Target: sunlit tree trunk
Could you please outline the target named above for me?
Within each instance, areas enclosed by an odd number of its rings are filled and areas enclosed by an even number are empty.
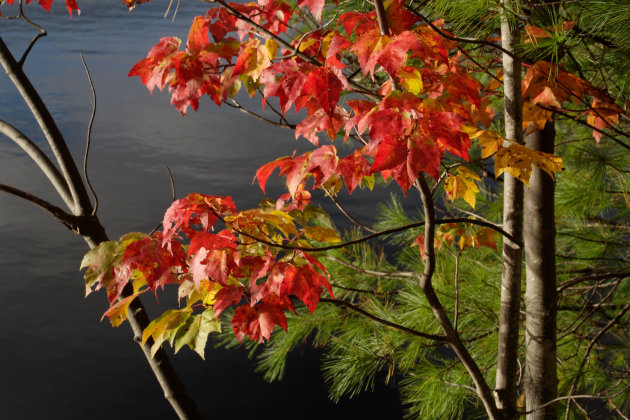
[[[503,418],[508,419],[515,417],[517,386],[516,380],[518,368],[517,355],[519,332],[520,298],[522,265],[522,248],[504,236],[502,256],[503,265],[502,270],[501,299],[495,395],[497,406]],[[503,56],[504,108],[505,134],[506,138],[523,144],[521,78],[521,63],[504,52]],[[517,239],[521,241],[523,225],[523,184],[506,172],[504,179],[503,229]],[[513,9],[513,0],[503,0],[501,31],[502,47],[513,53],[518,42],[519,28],[507,10]]]
[[[530,179],[529,187],[525,192],[524,208],[525,218],[524,234],[526,261],[526,291],[525,295],[526,315],[526,367],[524,384],[526,397],[526,407],[528,411],[536,410],[526,416],[528,420],[556,418],[556,405],[551,404],[540,409],[538,407],[556,398],[558,381],[556,367],[556,329],[557,307],[555,254],[554,193],[554,181],[550,176],[539,169],[534,169]],[[548,122],[544,129],[527,135],[525,141],[528,148],[548,153],[554,153],[555,128],[553,122]]]

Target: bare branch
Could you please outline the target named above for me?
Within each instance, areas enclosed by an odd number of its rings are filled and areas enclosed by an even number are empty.
[[[36,205],[49,213],[67,227],[74,231],[77,227],[77,217],[66,212],[62,209],[36,196],[19,189],[4,184],[0,184],[0,190],[30,202]]]
[[[85,61],[82,53],[80,53],[80,57],[83,65],[85,69],[88,80],[91,88],[93,103],[92,111],[89,122],[87,132],[86,138],[86,142],[83,166],[83,171],[86,182],[89,189],[94,198],[94,205],[92,211],[92,216],[96,215],[98,207],[98,197],[89,179],[87,169],[87,164],[88,158],[91,139],[91,133],[94,120],[96,112],[96,95],[94,85],[87,65]]]
[[[333,202],[337,207],[350,221],[364,230],[371,233],[376,233],[377,231],[363,224],[354,218],[339,202],[334,195],[330,194],[328,190],[324,188],[327,195]]]
[[[62,174],[68,185],[73,201],[72,209],[74,214],[87,214],[91,212],[91,205],[89,197],[83,185],[82,179],[70,152],[58,127],[41,98],[19,64],[15,59],[2,38],[0,36],[0,63],[24,100],[38,123],[49,144],[60,167]]]
[[[37,41],[41,38],[47,36],[46,30],[29,19],[25,14],[23,10],[23,0],[19,0],[19,17],[27,23],[35,28],[38,32],[31,41],[24,52],[18,64],[22,68],[28,55],[34,46]]]
[[[73,208],[74,203],[67,185],[66,181],[60,172],[42,151],[25,135],[7,122],[0,120],[0,133],[5,135],[23,149],[44,173],[65,203],[69,208]]]

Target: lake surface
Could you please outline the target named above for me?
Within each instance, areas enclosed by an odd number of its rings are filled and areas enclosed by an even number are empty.
[[[56,1],[49,15],[34,3],[25,8],[30,17],[47,29],[49,36],[39,41],[24,66],[64,134],[77,160],[81,162],[88,119],[91,109],[90,89],[78,55],[82,51],[92,73],[97,93],[98,109],[93,132],[89,168],[90,178],[99,195],[99,216],[111,239],[130,231],[150,231],[161,219],[172,198],[165,164],[172,168],[179,198],[190,192],[233,196],[239,209],[255,206],[264,196],[251,182],[257,167],[274,159],[311,146],[304,140],[295,141],[292,132],[268,126],[227,107],[219,109],[205,97],[198,112],[183,118],[169,103],[169,96],[156,91],[151,97],[138,78],[126,78],[127,72],[162,36],[177,35],[185,41],[192,16],[204,14],[208,6],[196,1],[182,2],[175,22],[162,18],[169,1],[153,0],[150,5],[141,5],[130,15],[119,1],[79,0],[82,14],[69,19],[62,0]],[[175,418],[126,325],[116,329],[100,319],[107,306],[103,292],[86,299],[79,263],[87,249],[85,243],[41,210],[8,194],[0,194],[0,419],[102,419]],[[185,348],[173,359],[177,369],[206,418],[222,419],[261,418],[290,419],[333,418],[395,419],[401,417],[397,391],[384,387],[335,406],[327,400],[316,352],[307,348],[290,357],[285,381],[267,385],[256,372],[243,350],[218,350],[207,347],[206,362]],[[61,205],[53,189],[20,149],[4,138],[0,142],[0,183],[10,184]],[[44,148],[46,144],[35,123],[5,74],[0,76],[0,117],[19,128]],[[33,34],[32,28],[21,22],[1,20],[0,33],[18,57]],[[347,207],[369,222],[373,203],[386,198],[388,191],[378,195],[356,192]],[[277,177],[273,176],[267,193],[273,198],[284,192]],[[144,299],[152,315],[160,313],[153,298]],[[14,8],[1,7],[2,15],[11,15]]]

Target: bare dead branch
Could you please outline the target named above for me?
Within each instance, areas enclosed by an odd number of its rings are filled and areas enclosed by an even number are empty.
[[[68,208],[73,208],[73,201],[66,181],[60,172],[36,144],[16,128],[4,121],[0,120],[0,133],[5,135],[25,151],[45,175],[49,180]]]
[[[90,86],[92,94],[93,104],[92,110],[88,125],[83,165],[83,171],[86,183],[94,199],[94,205],[92,211],[92,216],[96,215],[98,207],[98,197],[89,179],[87,169],[87,164],[91,139],[92,128],[96,113],[96,94],[92,78],[82,53],[79,54],[86,73]]]

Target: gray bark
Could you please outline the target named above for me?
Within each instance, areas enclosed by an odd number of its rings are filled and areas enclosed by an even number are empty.
[[[503,241],[502,259],[503,263],[502,271],[500,318],[499,329],[495,397],[497,405],[504,419],[515,418],[517,393],[518,349],[521,281],[522,265],[522,248],[504,236]],[[523,145],[521,79],[521,63],[504,52],[503,56],[505,137]],[[523,225],[523,184],[506,172],[504,179],[503,229],[521,242]],[[513,52],[518,41],[519,31],[517,24],[504,9],[502,8],[501,35],[503,49]],[[502,3],[506,9],[511,9],[513,0],[503,0]]]
[[[555,187],[553,179],[547,174],[539,169],[534,169],[531,176],[529,188],[525,192],[525,219],[524,236],[526,260],[526,291],[525,295],[526,315],[526,366],[524,383],[527,410],[534,410],[541,405],[556,398],[558,381],[556,367],[556,327],[557,305],[555,253],[554,192]],[[553,122],[548,122],[544,129],[527,135],[525,141],[529,148],[549,153],[554,151],[555,130]],[[556,419],[556,404],[550,404],[527,415],[527,420]]]

